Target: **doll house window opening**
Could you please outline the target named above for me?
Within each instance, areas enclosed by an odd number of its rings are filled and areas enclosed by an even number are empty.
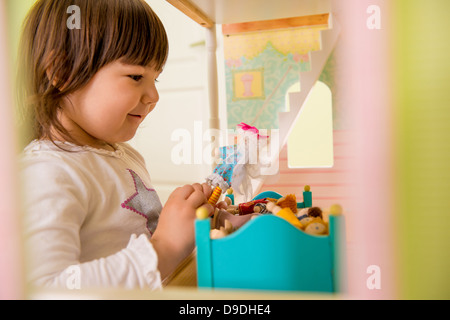
[[[287,144],[287,160],[289,168],[328,168],[333,167],[334,163],[333,148],[333,129],[332,94],[330,88],[323,82],[317,81],[303,105],[300,111],[300,114],[289,136]],[[290,111],[290,93],[300,91],[300,81],[290,87],[286,94],[286,110]]]

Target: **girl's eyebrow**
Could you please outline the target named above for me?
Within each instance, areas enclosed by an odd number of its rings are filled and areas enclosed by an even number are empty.
[[[145,67],[141,65],[129,63],[124,61],[125,60],[118,60],[119,65],[126,68],[139,68],[144,69]]]
[[[163,68],[156,70],[152,64],[148,66],[146,66],[135,64],[129,63],[122,60],[118,60],[119,64],[126,69],[127,72],[131,72],[135,73],[142,74],[142,75],[148,72],[158,74],[158,76],[163,72]]]

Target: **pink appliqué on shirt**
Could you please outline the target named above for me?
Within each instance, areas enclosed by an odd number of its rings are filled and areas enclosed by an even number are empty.
[[[121,204],[122,208],[124,208],[136,213],[145,218],[147,222],[146,224],[147,228],[151,235],[152,235],[156,228],[159,216],[162,209],[161,203],[155,189],[151,189],[147,188],[140,177],[131,169],[127,169],[131,175],[133,179],[134,185],[136,192]]]

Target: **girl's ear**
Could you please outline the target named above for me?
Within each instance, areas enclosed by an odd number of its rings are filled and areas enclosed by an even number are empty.
[[[55,52],[56,51],[52,50],[45,61],[46,72],[47,78],[53,87],[60,91],[64,89],[66,85],[61,83],[61,79],[58,73],[60,73],[63,59],[60,57],[56,56]]]
[[[50,69],[47,69],[46,71],[48,80],[51,82],[51,85],[60,91],[61,91],[57,86],[58,82],[58,78],[55,76],[54,78],[52,75],[52,71],[51,73]]]

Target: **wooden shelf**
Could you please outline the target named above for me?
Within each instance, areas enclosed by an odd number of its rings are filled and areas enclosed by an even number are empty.
[[[331,12],[331,0],[239,0],[166,0],[202,26],[210,28],[214,24],[229,24],[256,21],[272,20],[306,16],[317,15]]]
[[[223,34],[228,35],[245,32],[255,32],[267,30],[272,30],[290,28],[296,27],[313,26],[328,26],[329,22],[329,13],[314,15],[307,16],[297,17],[281,19],[260,21],[248,22],[229,24],[223,24],[222,26]]]

